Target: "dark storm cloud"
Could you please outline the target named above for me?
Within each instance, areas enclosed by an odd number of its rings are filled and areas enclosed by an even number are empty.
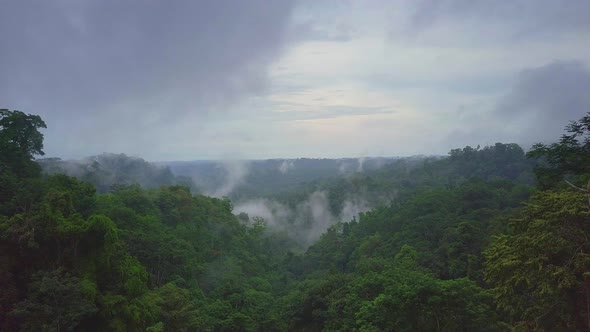
[[[457,146],[468,144],[474,145],[481,144],[492,144],[499,141],[506,142],[515,142],[521,144],[526,148],[537,142],[552,142],[557,140],[563,132],[564,128],[570,121],[577,120],[590,111],[590,95],[587,88],[590,84],[590,70],[580,62],[572,61],[562,61],[524,70],[517,74],[513,83],[506,94],[499,98],[495,106],[491,111],[467,112],[463,110],[457,113],[459,127],[452,131],[446,140],[451,144]]]
[[[590,95],[587,90],[590,85],[590,71],[582,63],[574,61],[562,62],[553,63],[537,68],[524,70],[519,74],[511,91],[499,101],[494,114],[508,121],[522,122],[523,133],[534,139],[552,139],[569,121],[578,119],[590,110]],[[553,135],[549,137],[544,135]]]
[[[56,130],[65,142],[76,140],[80,151],[89,145],[104,144],[103,151],[86,151],[91,154],[111,150],[117,139],[133,139],[120,132],[127,129],[149,130],[160,122],[204,112],[209,108],[218,108],[244,95],[265,91],[267,81],[267,66],[281,53],[286,28],[294,5],[291,0],[209,1],[178,0],[174,1],[136,0],[74,1],[60,0],[52,1],[20,0],[3,2],[0,12],[0,99],[2,106],[42,115],[48,123],[50,132]],[[102,137],[100,142],[89,142],[107,128],[117,133],[114,137]],[[53,135],[47,135],[50,143]]]
[[[590,111],[590,95],[587,90],[590,85],[590,70],[580,62],[574,61],[564,61],[552,63],[538,68],[524,70],[519,74],[511,92],[504,97],[499,103],[497,113],[507,116],[534,115],[551,122],[572,119],[581,114]]]
[[[111,103],[155,94],[170,93],[177,96],[179,91],[190,94],[191,98],[212,100],[228,98],[244,92],[255,92],[265,85],[265,66],[280,49],[284,26],[293,5],[288,1],[70,1],[25,1],[4,2],[0,17],[0,40],[2,40],[0,88],[4,99],[18,106],[22,98],[34,97],[59,111],[75,108],[79,112],[107,106]]]

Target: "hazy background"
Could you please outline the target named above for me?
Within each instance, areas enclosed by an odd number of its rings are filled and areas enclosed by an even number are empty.
[[[590,0],[549,1],[545,0],[486,1],[449,0],[433,1],[228,1],[162,1],[0,0],[0,106],[41,115],[47,123],[45,150],[48,156],[76,158],[108,152],[140,156],[149,160],[238,159],[433,154],[445,154],[453,147],[501,142],[518,142],[526,147],[532,142],[554,140],[562,132],[563,126],[590,110]]]

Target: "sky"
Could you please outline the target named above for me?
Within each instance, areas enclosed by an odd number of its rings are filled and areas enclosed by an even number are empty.
[[[124,153],[152,160],[241,159],[391,156],[445,154],[453,148],[515,142],[528,149],[532,143],[557,141],[567,123],[590,112],[590,0],[515,0],[511,1],[475,0],[298,0],[184,0],[166,1],[144,0],[0,0],[0,107],[41,115],[49,127],[44,131],[46,156],[70,159],[108,152]]]

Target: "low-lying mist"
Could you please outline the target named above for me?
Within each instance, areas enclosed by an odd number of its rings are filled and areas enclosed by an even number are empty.
[[[237,203],[234,206],[234,214],[245,213],[251,218],[256,217],[263,217],[271,231],[275,230],[285,232],[302,246],[306,247],[314,242],[331,226],[341,221],[346,222],[358,217],[360,213],[368,211],[372,208],[367,201],[361,197],[356,197],[345,201],[341,210],[336,214],[332,212],[327,191],[315,191],[293,207],[270,199],[255,199]]]
[[[242,160],[179,162],[169,164],[173,172],[191,177],[202,193],[209,196],[230,198],[234,207],[233,212],[244,220],[247,213],[249,221],[256,217],[264,219],[270,232],[282,232],[305,248],[315,242],[328,228],[337,223],[350,221],[380,204],[386,204],[393,199],[395,193],[370,190],[354,182],[365,183],[357,178],[367,172],[373,172],[398,159],[361,157],[361,158],[325,159],[281,159],[246,161]]]
[[[77,160],[64,160],[57,158],[49,158],[37,160],[46,174],[62,173],[92,183],[96,187],[98,192],[106,192],[110,190],[113,185],[125,185],[138,184],[146,188],[151,188],[163,185],[184,184],[190,186],[191,180],[174,175],[167,166],[148,162],[141,158],[129,156],[122,154],[105,153],[96,156],[92,156]]]
[[[219,198],[228,196],[231,193],[240,185],[244,182],[247,175],[249,171],[249,161],[233,160],[227,160],[219,162],[219,167],[223,169],[225,175],[223,182],[219,187],[215,188],[206,188],[204,193],[209,196],[211,196]]]
[[[339,222],[348,222],[380,204],[392,201],[393,194],[377,190],[369,190],[362,177],[381,168],[395,160],[390,158],[375,158],[309,159],[233,160],[151,163],[140,158],[119,154],[103,154],[78,160],[64,160],[53,158],[38,160],[46,174],[64,173],[94,184],[99,192],[107,192],[116,184],[138,184],[147,188],[177,184],[188,185],[193,192],[219,198],[228,197],[232,202],[235,214],[246,213],[250,219],[257,217],[264,218],[270,232],[282,232],[305,248],[312,244],[331,226]]]

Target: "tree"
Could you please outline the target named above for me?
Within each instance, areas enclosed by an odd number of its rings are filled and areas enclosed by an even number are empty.
[[[0,173],[7,169],[12,171],[18,176],[33,176],[38,175],[40,169],[38,165],[32,161],[35,155],[44,155],[43,148],[43,134],[38,130],[41,128],[46,128],[46,125],[40,116],[27,114],[19,111],[10,111],[7,109],[0,109]]]
[[[495,238],[486,253],[486,264],[485,279],[491,285],[498,307],[507,313],[517,328],[523,330],[544,330],[551,331],[590,330],[590,260],[589,219],[590,180],[584,189],[573,183],[586,180],[590,170],[590,113],[579,120],[571,122],[558,142],[548,145],[537,143],[527,155],[540,161],[535,173],[543,191],[536,194],[523,210],[520,218],[508,222],[508,232]],[[565,183],[576,190],[568,188]]]
[[[86,297],[82,290],[82,286],[79,279],[60,269],[50,271],[44,271],[35,273],[29,286],[29,295],[25,300],[17,304],[13,312],[14,315],[23,319],[23,326],[25,331],[36,331],[45,330],[66,331],[75,329],[83,319],[92,316],[97,310],[92,300]]]
[[[541,159],[542,164],[537,167],[536,174],[541,186],[545,189],[555,185],[560,180],[565,179],[567,183],[581,191],[590,192],[590,181],[586,184],[586,188],[580,188],[568,181],[568,177],[584,175],[590,174],[590,112],[578,121],[572,121],[566,128],[566,134],[563,134],[558,142],[547,145],[539,143],[534,145],[532,150],[527,154],[531,158]]]
[[[557,192],[547,191],[538,193],[525,208],[521,218],[509,222],[511,232],[497,237],[485,254],[487,258],[485,276],[487,282],[493,287],[492,292],[499,308],[508,313],[514,324],[525,330],[565,331],[590,329],[590,314],[585,310],[590,303],[590,281],[588,273],[590,269],[590,241],[588,237],[590,230],[590,213],[584,203],[585,199],[583,194],[569,190]]]
[[[187,290],[179,287],[173,283],[168,283],[155,290],[155,292],[160,299],[159,303],[160,311],[160,319],[163,324],[163,331],[193,331],[199,329],[199,312],[195,304],[192,300],[190,292]]]

